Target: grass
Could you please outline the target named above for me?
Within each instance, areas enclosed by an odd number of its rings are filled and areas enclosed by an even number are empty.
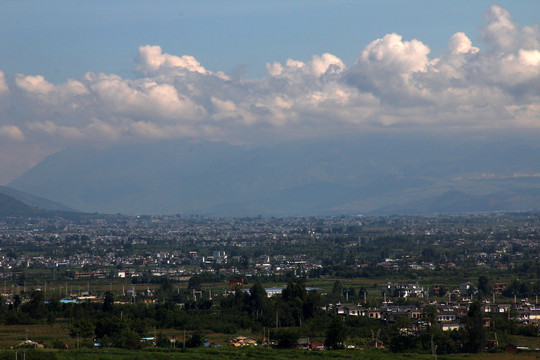
[[[383,350],[376,350],[372,349],[366,350],[316,351],[286,350],[277,350],[261,348],[248,348],[236,349],[232,348],[171,350],[146,348],[139,350],[106,349],[82,350],[40,350],[41,355],[39,359],[69,360],[73,359],[82,360],[177,360],[187,359],[191,360],[222,359],[258,359],[262,360],[287,359],[331,359],[340,360],[353,359],[376,360],[423,360],[434,359],[431,354],[404,353],[396,354]],[[540,355],[528,354],[514,354],[499,353],[495,354],[456,354],[437,357],[441,360],[458,360],[462,359],[479,360],[518,360],[539,359]],[[10,352],[14,356],[14,351],[8,351],[2,358],[9,358]],[[37,359],[34,355],[32,358]]]
[[[39,324],[37,325],[4,325],[0,326],[0,347],[5,348],[13,347],[17,345],[27,338],[33,340],[39,341],[45,344],[46,346],[51,347],[54,340],[59,339],[71,345],[69,346],[75,345],[75,341],[69,337],[67,326],[61,323],[54,324],[52,328],[48,325]]]

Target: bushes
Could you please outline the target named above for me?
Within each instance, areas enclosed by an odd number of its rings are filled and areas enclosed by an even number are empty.
[[[36,350],[30,349],[32,350],[27,350],[24,356],[27,360],[58,360],[57,354],[53,352]],[[0,354],[0,360],[12,360],[16,358],[15,351],[2,351]],[[18,352],[18,358],[23,358],[23,351],[19,349]]]
[[[272,333],[271,338],[277,340],[277,347],[281,349],[290,349],[295,347],[300,336],[298,329],[294,328],[283,328],[279,329],[275,329]]]

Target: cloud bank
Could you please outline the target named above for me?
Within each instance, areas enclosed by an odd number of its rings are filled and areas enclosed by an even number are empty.
[[[123,78],[115,74],[87,73],[82,79],[71,79],[61,84],[50,83],[43,76],[18,74],[9,79],[0,70],[0,138],[4,144],[27,142],[50,142],[63,146],[74,143],[110,144],[115,142],[193,137],[237,143],[247,143],[333,134],[400,129],[414,130],[479,129],[540,129],[540,33],[537,26],[520,27],[506,10],[498,6],[493,6],[486,12],[481,37],[482,51],[463,33],[456,33],[449,39],[447,50],[438,57],[430,57],[430,47],[416,39],[407,40],[398,34],[389,34],[368,44],[359,54],[357,61],[348,67],[335,55],[327,53],[315,55],[307,62],[291,59],[284,63],[272,62],[267,63],[267,76],[254,79],[241,79],[208,70],[193,56],[167,54],[157,45],[140,45],[135,61],[135,78]]]

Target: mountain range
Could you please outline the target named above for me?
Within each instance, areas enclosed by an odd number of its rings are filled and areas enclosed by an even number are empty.
[[[359,137],[301,140],[272,145],[232,145],[224,143],[183,140],[118,145],[105,148],[83,146],[71,147],[50,156],[9,184],[8,188],[64,204],[66,208],[89,212],[140,214],[193,214],[223,216],[299,216],[353,214],[417,214],[536,210],[540,209],[540,146],[532,139],[517,138],[501,140],[483,137],[462,138],[455,136],[436,136],[409,137],[374,134]]]

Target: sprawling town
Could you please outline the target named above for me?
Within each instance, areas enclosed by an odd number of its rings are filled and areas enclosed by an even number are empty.
[[[163,347],[240,347],[260,345],[270,348],[366,351],[372,349],[396,352],[424,352],[431,355],[481,351],[536,352],[540,321],[540,276],[539,256],[540,217],[535,213],[502,213],[452,216],[371,217],[357,216],[291,218],[211,218],[196,216],[138,216],[83,214],[65,216],[5,217],[0,220],[1,318],[4,325],[38,326],[42,323],[63,327],[64,335],[25,339],[35,345],[54,348]],[[113,317],[126,326],[107,324]]]

